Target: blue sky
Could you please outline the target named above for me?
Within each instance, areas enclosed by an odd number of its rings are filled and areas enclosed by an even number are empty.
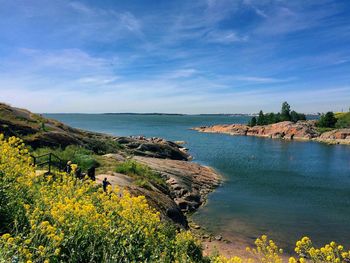
[[[251,113],[262,109],[266,111],[278,111],[282,102],[287,100],[296,111],[310,112],[339,111],[350,107],[350,1],[308,0],[251,0],[131,1],[101,0],[97,1],[29,0],[0,0],[0,101],[39,112],[166,112],[189,113]]]

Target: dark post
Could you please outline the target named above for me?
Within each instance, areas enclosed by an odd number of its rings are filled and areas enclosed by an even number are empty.
[[[49,153],[49,170],[48,172],[50,175],[51,171],[51,153]]]

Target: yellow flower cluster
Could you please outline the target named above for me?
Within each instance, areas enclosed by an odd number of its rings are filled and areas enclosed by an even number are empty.
[[[245,261],[239,257],[225,258],[227,257],[221,256],[216,256],[218,257],[214,257],[212,260],[213,263],[241,263],[245,262]],[[251,259],[247,260],[246,262],[253,262]]]
[[[307,237],[303,237],[302,239],[296,242],[296,246],[295,251],[299,256],[299,262],[305,262],[309,261],[314,262],[332,262],[336,263],[345,262],[350,262],[350,251],[345,251],[343,246],[338,244],[333,241],[323,247],[319,248],[314,247],[311,240]],[[291,258],[290,263],[298,262],[295,258]]]
[[[31,160],[21,141],[15,138],[5,139],[0,137],[0,173],[4,175],[0,177],[0,187],[7,189],[16,205],[12,206],[6,203],[10,214],[20,214],[22,217],[10,218],[13,222],[13,226],[8,233],[2,235],[0,239],[0,262],[119,262],[175,262],[175,257],[182,256],[184,260],[178,262],[200,262],[202,254],[200,245],[189,232],[177,232],[173,227],[165,225],[160,219],[160,214],[149,206],[144,196],[132,196],[126,191],[108,188],[107,194],[91,180],[78,180],[74,177],[64,174],[57,176],[36,176]],[[22,222],[19,226],[16,222]]]
[[[249,255],[246,260],[238,257],[227,258],[223,256],[214,257],[212,260],[215,263],[244,263],[242,262],[251,263],[255,262],[270,263],[283,263],[281,256],[283,252],[281,248],[280,250],[277,245],[265,235],[263,235],[255,240],[255,248],[251,248],[247,247],[246,250]]]
[[[21,180],[21,176],[23,175],[32,177],[35,176],[35,172],[34,167],[30,164],[32,163],[32,159],[28,153],[28,151],[25,147],[24,143],[19,139],[15,137],[11,137],[5,141],[3,134],[0,134],[0,169],[1,173],[6,174],[6,177],[1,178],[5,184],[14,180]]]
[[[318,248],[313,247],[312,242],[309,237],[303,237],[302,239],[296,242],[295,252],[300,256],[298,258],[290,257],[288,261],[290,263],[324,263],[328,262],[337,263],[345,263],[350,262],[350,251],[345,251],[342,245],[339,245],[334,242],[325,245],[324,247]],[[277,247],[275,243],[271,240],[268,240],[267,236],[263,235],[255,241],[256,248],[252,249],[247,247],[247,252],[252,253],[252,258],[248,257],[244,259],[238,257],[228,258],[221,256],[213,257],[211,262],[218,263],[241,263],[245,262],[250,263],[256,262],[275,263],[283,263],[282,255],[283,251]]]
[[[283,250],[278,248],[276,244],[271,240],[268,240],[267,236],[263,234],[260,238],[256,239],[255,243],[256,247],[255,249],[251,249],[247,248],[247,251],[249,251],[253,253],[256,257],[260,257],[261,258],[261,262],[282,263],[282,260],[280,256],[283,252]]]

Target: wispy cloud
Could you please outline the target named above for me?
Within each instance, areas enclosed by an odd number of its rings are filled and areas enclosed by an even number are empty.
[[[86,5],[80,2],[74,1],[73,1],[68,4],[68,5],[74,9],[76,11],[83,14],[89,15],[93,15],[95,14],[94,10],[90,8]]]
[[[179,69],[172,72],[168,74],[165,74],[164,77],[167,78],[171,79],[184,78],[192,77],[194,75],[199,73],[198,70],[192,68],[189,68],[185,69]]]
[[[209,42],[219,43],[226,44],[230,44],[236,42],[243,42],[248,40],[248,37],[246,36],[238,36],[237,33],[231,30],[222,31],[218,30],[209,32],[208,33],[205,37],[205,39]]]
[[[0,32],[1,36],[0,51],[0,99],[40,111],[156,111],[179,112],[249,112],[265,107],[270,110],[280,105],[281,100],[290,100],[293,104],[299,101],[313,101],[312,107],[323,109],[330,104],[345,107],[350,78],[348,74],[350,53],[348,48],[350,41],[349,18],[347,14],[350,9],[348,5],[328,0],[283,1],[257,0],[200,0],[176,2],[170,1],[132,3],[116,1],[68,1],[53,0],[48,3],[43,0],[34,0],[29,4],[24,1],[4,1],[0,8]],[[41,103],[43,96],[49,102]]]
[[[268,77],[250,76],[233,76],[232,79],[235,80],[250,82],[255,83],[278,83],[287,82],[297,79],[293,77],[283,78],[276,78]]]

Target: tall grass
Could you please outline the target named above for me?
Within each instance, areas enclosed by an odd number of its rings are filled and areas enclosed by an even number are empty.
[[[166,186],[166,182],[164,178],[158,173],[152,170],[152,169],[145,165],[139,163],[133,160],[128,160],[120,164],[119,163],[115,169],[116,172],[128,175],[134,177],[136,180],[136,184],[143,187],[148,188],[153,184],[157,185]]]
[[[70,145],[63,149],[61,148],[51,148],[47,147],[41,148],[36,149],[33,153],[34,156],[38,156],[49,153],[52,153],[56,155],[63,160],[64,163],[71,161],[76,164],[84,171],[88,169],[93,166],[97,167],[98,163],[95,157],[93,152],[80,146]]]

